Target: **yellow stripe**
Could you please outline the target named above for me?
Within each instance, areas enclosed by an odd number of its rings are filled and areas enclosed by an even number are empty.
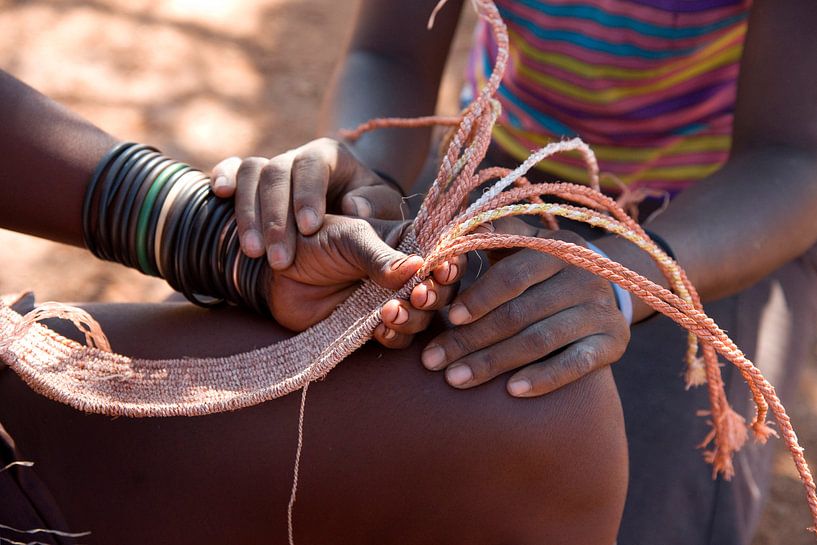
[[[731,137],[727,135],[704,135],[696,136],[682,136],[676,143],[666,147],[634,148],[627,148],[619,146],[608,146],[596,144],[592,146],[595,153],[600,160],[618,162],[646,162],[652,160],[659,155],[672,155],[699,152],[720,151],[729,151],[731,144]],[[553,137],[509,127],[501,127],[497,126],[494,130],[501,130],[507,132],[507,138],[517,139],[521,137],[533,143],[537,148],[542,147],[553,141]]]
[[[634,156],[648,154],[643,163],[645,167],[628,175],[620,175],[614,172],[624,183],[628,185],[636,181],[644,179],[658,179],[682,182],[695,181],[704,178],[720,168],[721,164],[686,165],[663,167],[649,167],[648,165],[659,157],[692,150],[687,148],[701,147],[706,151],[714,148],[701,146],[709,140],[722,140],[724,137],[701,137],[699,143],[683,141],[678,145],[665,149],[643,150],[630,150],[622,148],[607,148],[607,152],[614,150],[621,155],[629,155],[632,151]],[[538,168],[553,174],[564,180],[587,184],[589,180],[585,169],[551,160],[545,160],[537,165]],[[531,154],[531,150],[527,149],[502,127],[496,126],[493,133],[493,138],[504,150],[521,163]],[[604,160],[601,146],[593,146],[594,151],[599,159]],[[613,181],[602,182],[602,187],[618,189]]]
[[[595,104],[612,104],[626,98],[646,95],[667,89],[701,74],[725,65],[738,62],[743,48],[736,45],[716,56],[706,60],[678,73],[643,86],[628,88],[613,88],[601,90],[592,90],[566,82],[548,75],[536,72],[522,65],[517,66],[518,72],[526,79],[534,81],[543,87],[558,91],[567,96]]]
[[[692,55],[684,57],[667,64],[652,69],[637,69],[588,63],[563,54],[536,49],[533,45],[526,41],[520,34],[510,30],[512,48],[521,51],[522,55],[536,60],[545,64],[550,64],[589,78],[602,78],[609,77],[626,80],[650,79],[659,77],[671,72],[686,68],[721,50],[731,41],[738,37],[742,38],[746,31],[746,23],[739,25]]]

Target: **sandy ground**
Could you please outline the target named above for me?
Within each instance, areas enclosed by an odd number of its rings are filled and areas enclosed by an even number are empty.
[[[320,100],[354,16],[356,2],[329,0],[128,0],[98,0],[75,2],[60,0],[0,1],[0,67],[71,108],[120,138],[151,143],[169,154],[206,170],[225,155],[273,155],[313,138]],[[163,282],[113,264],[98,262],[81,250],[0,230],[0,293],[34,289],[40,300],[85,301],[159,301],[171,292]],[[754,545],[803,545],[815,542],[804,530],[809,522],[802,491],[789,461],[779,453],[772,500]],[[790,408],[806,450],[817,451],[817,428],[808,425],[817,414],[817,373],[811,369],[803,381],[803,402]],[[461,30],[441,98],[441,112],[453,113],[461,68],[467,48],[469,19]]]

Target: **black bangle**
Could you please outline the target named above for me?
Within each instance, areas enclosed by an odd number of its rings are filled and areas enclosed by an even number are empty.
[[[109,237],[114,259],[119,262],[130,266],[130,256],[126,255],[126,241],[127,233],[117,227],[122,225],[122,215],[125,210],[124,206],[128,191],[136,178],[141,180],[145,177],[139,175],[143,172],[150,170],[163,159],[159,152],[149,152],[148,155],[142,156],[132,167],[123,180],[118,189],[111,195],[110,207],[113,211],[111,218],[111,223]]]
[[[372,169],[373,174],[374,173],[400,193],[403,198],[406,198],[407,196],[402,187],[394,178],[387,174],[379,170]]]
[[[128,142],[120,142],[111,148],[102,158],[97,165],[86,189],[83,201],[82,218],[82,225],[83,237],[85,245],[95,256],[100,257],[96,240],[96,231],[99,224],[92,221],[95,216],[92,211],[96,194],[96,188],[100,180],[110,164],[113,161],[122,153],[136,144]]]
[[[654,241],[656,245],[660,247],[668,256],[674,260],[676,260],[676,257],[672,249],[668,243],[661,236],[650,230],[643,228],[644,232]]]

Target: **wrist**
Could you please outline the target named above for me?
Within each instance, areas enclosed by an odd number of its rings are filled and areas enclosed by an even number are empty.
[[[619,263],[631,270],[659,285],[666,288],[669,284],[661,271],[649,255],[629,241],[617,236],[605,236],[592,242],[603,251],[611,260]],[[638,297],[630,294],[632,303],[632,324],[637,323],[651,316],[656,312]]]

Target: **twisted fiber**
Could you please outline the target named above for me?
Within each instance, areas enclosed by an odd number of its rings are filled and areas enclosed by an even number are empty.
[[[682,268],[648,237],[642,227],[627,214],[615,201],[585,186],[563,183],[529,185],[503,192],[484,202],[475,209],[470,209],[449,224],[446,232],[462,233],[475,228],[476,224],[504,215],[499,208],[518,201],[541,195],[552,195],[591,207],[603,209],[611,214],[615,220],[592,210],[564,205],[546,205],[540,201],[538,205],[514,211],[506,209],[508,213],[515,215],[524,214],[558,215],[599,227],[625,238],[650,255],[672,287],[681,297],[695,306],[700,311],[704,311],[697,291],[688,279]],[[686,381],[687,388],[705,383],[707,376],[715,377],[718,366],[717,357],[713,351],[704,348],[702,358],[697,357],[698,344],[696,335],[688,332],[688,346],[685,358],[687,365]],[[771,431],[765,425],[767,414],[767,405],[757,387],[745,376],[757,408],[752,427],[758,439],[764,442]],[[731,410],[725,402],[725,394],[722,383],[709,382],[709,395],[716,423],[720,420],[721,412]],[[509,173],[508,169],[492,168],[480,173],[480,179],[493,177],[498,174]],[[472,228],[456,231],[457,221],[464,225],[470,222]],[[485,213],[481,220],[473,220],[474,215]]]
[[[774,433],[765,423],[766,411],[771,409],[806,489],[809,508],[817,525],[817,496],[814,482],[788,417],[775,392],[760,372],[702,310],[700,299],[683,270],[650,239],[640,226],[610,199],[598,193],[598,166],[591,150],[579,139],[552,143],[535,152],[517,169],[474,172],[485,155],[499,107],[494,97],[508,59],[508,35],[494,3],[489,0],[471,0],[480,16],[490,24],[498,47],[494,71],[477,99],[463,112],[435,180],[401,249],[427,256],[419,274],[396,294],[367,282],[327,319],[297,336],[263,349],[222,358],[161,360],[154,361],[134,359],[82,346],[34,322],[49,313],[21,317],[0,301],[0,356],[36,391],[80,409],[114,415],[141,416],[195,415],[240,408],[271,399],[303,387],[295,476],[289,510],[290,533],[302,441],[306,385],[324,375],[371,336],[379,321],[379,305],[395,296],[407,298],[412,287],[444,261],[472,250],[523,247],[548,253],[621,286],[645,301],[651,308],[670,317],[689,332],[687,385],[707,382],[712,429],[701,446],[714,445],[704,454],[714,470],[728,478],[733,474],[732,455],[745,442],[747,433],[742,417],[728,405],[717,360],[718,353],[737,366],[752,391],[758,409],[752,428],[760,442]],[[509,235],[470,233],[480,222],[525,213],[558,215],[600,226],[633,242],[653,258],[677,295],[621,265],[578,245],[558,240]],[[562,184],[529,184],[523,175],[538,162],[554,153],[577,151],[586,162],[591,188]],[[375,128],[394,126],[426,126],[442,120],[431,117],[418,120],[377,120],[361,128],[358,135]],[[497,177],[501,178],[473,204],[462,212],[465,196],[481,183]],[[540,196],[551,194],[589,208],[544,203]],[[91,326],[96,322],[55,306],[51,311]],[[696,357],[700,341],[702,357]],[[535,202],[514,204],[523,199]]]
[[[117,416],[145,417],[152,416],[191,416],[244,408],[287,394],[328,373],[334,366],[367,341],[380,321],[379,310],[383,303],[396,296],[406,298],[419,279],[415,279],[396,293],[367,282],[326,319],[300,334],[265,348],[225,357],[148,360],[123,356],[74,342],[0,304],[0,338],[5,339],[0,349],[0,358],[19,374],[32,389],[50,398],[84,411]],[[414,253],[418,250],[410,233],[400,247],[405,252]],[[94,321],[83,314],[83,320]]]
[[[781,435],[791,454],[801,480],[806,490],[808,504],[813,519],[817,525],[817,489],[788,416],[773,387],[763,376],[760,370],[746,357],[726,334],[704,313],[682,298],[622,265],[605,258],[582,246],[560,240],[491,233],[467,234],[427,258],[425,266],[431,271],[442,262],[469,251],[517,247],[535,249],[555,256],[572,265],[577,266],[617,284],[639,297],[653,309],[667,316],[686,329],[692,332],[707,346],[718,352],[742,371],[762,394],[777,422]],[[714,434],[715,448],[708,453],[707,460],[715,465],[715,470],[729,477],[733,471],[731,464],[731,455],[740,444],[739,415],[724,411],[714,425],[727,425],[727,434]],[[718,398],[722,403],[725,398]]]
[[[342,130],[338,132],[340,136],[351,141],[359,139],[363,134],[377,129],[388,128],[426,128],[430,126],[447,126],[454,127],[459,126],[462,120],[462,116],[426,116],[417,118],[376,118],[360,124],[356,128],[349,130]]]

